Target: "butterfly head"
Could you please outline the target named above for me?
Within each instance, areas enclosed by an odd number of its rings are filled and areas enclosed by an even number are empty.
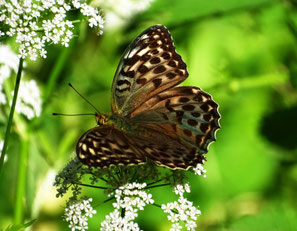
[[[96,113],[95,117],[96,119],[97,124],[100,125],[105,125],[107,124],[109,120],[108,116],[102,113]]]

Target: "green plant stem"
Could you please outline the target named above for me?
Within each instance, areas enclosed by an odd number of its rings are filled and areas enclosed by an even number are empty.
[[[23,217],[24,211],[24,203],[23,199],[26,198],[25,194],[27,173],[28,161],[28,155],[29,141],[28,139],[29,135],[27,134],[26,136],[22,138],[21,151],[19,159],[18,168],[18,175],[16,185],[16,192],[14,216],[14,223],[17,224],[22,224],[24,216]]]
[[[124,218],[125,216],[126,209],[124,208],[122,208],[121,211],[121,218]]]
[[[21,77],[22,72],[23,68],[23,61],[25,61],[21,58],[20,57],[18,69],[15,86],[13,99],[8,120],[8,125],[7,123],[6,131],[5,135],[3,148],[1,153],[0,162],[0,174],[1,176],[4,161],[7,150],[10,134],[12,124],[13,120],[13,117],[15,109],[17,99],[19,88]]]
[[[108,189],[108,187],[104,187],[100,186],[91,185],[79,183],[76,184],[78,185],[88,187],[102,189],[106,190],[104,189]]]
[[[162,208],[162,206],[158,204],[154,203],[155,204],[151,204],[154,206],[160,208]],[[177,214],[178,214],[178,211],[175,209],[171,209],[171,211]]]
[[[113,197],[107,199],[102,202],[95,205],[94,204],[94,208],[98,207],[104,204],[105,203],[106,203],[114,199],[115,199],[114,195]]]
[[[171,185],[170,183],[163,183],[165,184],[156,185],[145,187],[145,189],[147,189],[159,187]]]
[[[162,181],[161,179],[156,181],[155,181],[147,184],[147,187]]]

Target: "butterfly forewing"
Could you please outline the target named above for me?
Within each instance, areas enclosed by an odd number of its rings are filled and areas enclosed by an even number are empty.
[[[147,29],[134,40],[124,53],[117,70],[113,81],[112,92],[112,112],[124,116],[129,116],[137,107],[150,98],[155,95],[182,82],[187,78],[188,74],[186,66],[181,57],[181,56],[176,53],[172,38],[167,29],[163,26],[159,25],[155,25]]]

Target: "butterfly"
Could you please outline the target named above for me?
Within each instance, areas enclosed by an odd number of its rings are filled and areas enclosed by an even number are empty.
[[[164,166],[173,169],[182,169],[186,170],[197,165],[205,160],[204,154],[207,153],[209,144],[215,140],[215,133],[220,127],[219,122],[220,116],[217,103],[214,102],[211,96],[197,87],[191,86],[177,86],[189,76],[186,65],[175,49],[172,37],[166,27],[162,25],[153,25],[140,34],[128,47],[122,56],[113,80],[111,92],[111,114],[96,113],[97,126],[84,133],[77,143],[76,150],[77,155],[81,162],[91,167],[103,168],[115,165],[132,165],[144,163],[149,160],[160,166]]]

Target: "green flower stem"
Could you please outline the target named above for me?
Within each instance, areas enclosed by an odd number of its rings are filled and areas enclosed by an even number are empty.
[[[5,135],[3,148],[1,153],[0,162],[0,174],[1,176],[4,161],[7,150],[10,135],[11,125],[12,127],[13,117],[14,113],[17,99],[18,93],[21,77],[22,72],[23,68],[23,61],[24,61],[21,57],[20,59],[18,69],[15,86],[13,100],[12,99],[12,104],[9,115],[8,122]]]
[[[154,203],[155,204],[151,204],[154,206],[160,208],[162,208],[162,206],[158,204]],[[178,211],[175,209],[171,209],[171,211],[177,214],[178,214]]]
[[[115,199],[114,195],[113,197],[107,199],[102,202],[95,205],[94,204],[94,208],[96,208],[114,199]]]
[[[25,194],[26,188],[27,171],[28,165],[28,154],[29,142],[28,138],[29,136],[28,134],[24,137],[22,137],[21,151],[19,159],[18,168],[18,172],[16,186],[16,194],[14,212],[14,223],[17,224],[22,224],[24,221],[24,204],[25,202],[23,201],[26,196]]]
[[[170,183],[164,183],[164,184],[149,186],[145,187],[145,189],[149,189],[159,187],[171,185]]]
[[[147,184],[147,187],[162,181],[162,179],[155,181]]]
[[[107,190],[105,189],[110,189],[108,187],[104,187],[100,186],[91,185],[79,183],[75,184],[78,185],[88,187],[102,189]]]

